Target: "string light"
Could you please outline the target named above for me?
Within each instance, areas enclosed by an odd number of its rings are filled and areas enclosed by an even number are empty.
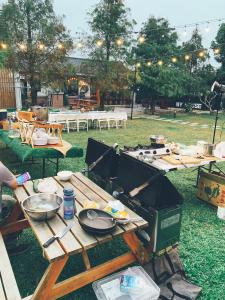
[[[117,47],[118,46],[124,45],[123,44],[123,40],[120,38],[116,40]]]
[[[199,57],[202,58],[205,56],[205,52],[204,51],[200,51],[198,54]]]
[[[84,45],[80,42],[77,43],[77,48],[82,48],[83,46]]]
[[[141,67],[141,63],[136,63],[136,67],[139,68]]]
[[[44,50],[45,49],[45,45],[41,43],[38,45],[38,47],[40,50]]]
[[[143,35],[138,38],[138,42],[141,44],[145,42],[145,37]]]
[[[102,40],[98,40],[96,43],[96,44],[98,47],[102,47],[103,45],[103,41]]]
[[[151,60],[150,62],[149,60],[147,63],[147,66],[151,66],[152,64]]]
[[[64,47],[62,43],[59,43],[57,46],[58,49],[63,49]]]
[[[18,45],[18,47],[21,51],[25,51],[26,49],[26,45],[23,43],[22,43]]]
[[[213,48],[214,54],[219,54],[220,53],[220,49],[219,48],[215,48],[214,50]]]
[[[186,54],[184,58],[185,58],[186,61],[189,61],[190,59],[190,55]]]
[[[172,57],[171,61],[174,63],[178,62],[177,61],[177,58],[176,57]]]
[[[7,49],[7,44],[3,43],[1,43],[2,50],[3,49]]]
[[[160,66],[162,66],[163,65],[163,61],[161,60],[159,60],[157,64]]]

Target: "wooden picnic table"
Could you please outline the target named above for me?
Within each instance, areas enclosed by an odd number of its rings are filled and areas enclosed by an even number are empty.
[[[44,257],[49,261],[49,265],[32,296],[25,299],[40,300],[46,300],[57,299],[109,274],[114,272],[138,260],[142,264],[149,261],[149,254],[135,234],[138,229],[146,227],[148,224],[144,219],[139,222],[130,223],[126,225],[117,225],[115,231],[111,234],[100,236],[96,235],[92,235],[84,231],[79,224],[77,214],[73,220],[64,220],[63,215],[63,208],[62,206],[56,216],[52,219],[47,221],[39,222],[32,220],[24,211],[25,219],[8,226],[2,230],[2,234],[25,228],[29,225],[43,250]],[[88,200],[98,202],[103,209],[113,197],[82,174],[80,173],[74,173],[69,181],[66,182],[60,181],[58,177],[51,177],[50,180],[57,184],[58,189],[57,194],[63,196],[63,187],[70,187],[75,188],[77,213],[83,209],[84,203]],[[109,258],[107,262],[94,267],[91,264],[88,255],[88,250],[97,246],[96,245],[110,241],[120,235],[129,247],[130,251],[113,259]],[[81,253],[86,270],[78,275],[73,275],[69,278],[56,283],[70,256],[75,255]],[[32,181],[29,181],[23,186],[16,189],[15,194],[18,204],[11,219],[12,223],[19,215],[22,208],[21,203],[29,196],[34,194]],[[64,228],[70,224],[74,225],[70,231],[61,239],[56,241],[47,248],[43,248],[43,244],[50,238]],[[126,207],[126,211],[129,213],[130,217],[138,217],[137,214]]]

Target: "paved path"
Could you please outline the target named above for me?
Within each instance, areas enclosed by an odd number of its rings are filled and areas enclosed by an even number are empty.
[[[195,127],[205,129],[214,128],[214,125],[202,124],[201,124],[194,122],[187,122],[180,119],[172,119],[160,117],[160,116],[153,115],[151,116],[142,116],[143,118],[155,120],[165,122],[177,124],[182,125],[186,125],[191,127]],[[221,129],[221,125],[220,127],[218,124],[217,129]]]

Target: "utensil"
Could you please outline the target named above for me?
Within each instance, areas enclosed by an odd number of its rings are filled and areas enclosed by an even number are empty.
[[[43,221],[48,220],[54,217],[59,209],[63,201],[63,199],[57,195],[55,194],[49,194],[41,193],[39,194],[35,194],[27,198],[22,202],[22,206],[26,213],[33,219],[37,221]]]
[[[101,219],[107,219],[112,221],[115,219],[112,217],[104,217],[98,216],[97,212],[93,210],[88,210],[87,212],[87,216],[90,220]]]
[[[46,248],[51,244],[57,239],[61,239],[72,227],[73,225],[71,224],[67,226],[62,230],[60,231],[48,240],[43,244],[43,247]]]

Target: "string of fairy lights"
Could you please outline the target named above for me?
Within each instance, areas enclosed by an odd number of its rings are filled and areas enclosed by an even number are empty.
[[[169,62],[175,64],[180,61],[187,62],[191,60],[193,55],[201,59],[205,59],[208,55],[211,50],[215,56],[220,54],[222,44],[214,48],[203,48],[188,52],[181,55],[177,55],[174,53],[164,56],[159,59],[154,58],[150,59],[142,58],[135,60],[136,67],[138,68],[144,65],[149,67],[155,65],[162,66],[165,62]],[[187,24],[173,27],[172,30],[183,30],[182,32],[183,36],[187,36],[187,32],[189,28],[194,28],[199,30],[200,26],[204,26],[204,30],[207,34],[210,30],[210,25],[213,23],[218,23],[219,28],[225,19],[225,18],[221,19],[214,19],[192,23]],[[81,48],[85,48],[85,44],[82,40],[82,37],[88,37],[93,39],[93,37],[86,34],[86,33],[77,32],[75,33],[78,38],[73,39],[73,49],[83,50]],[[136,45],[140,45],[144,44],[146,40],[146,36],[141,32],[135,31],[131,31],[125,34],[128,35],[137,35],[135,40]],[[122,47],[125,42],[125,38],[122,33],[119,35],[115,33],[111,36],[115,36],[114,44],[118,47]],[[37,50],[44,51],[49,49],[44,43],[40,42],[36,45]],[[105,40],[100,38],[95,40],[96,46],[100,48],[105,46]],[[19,51],[27,51],[27,45],[24,43],[18,43],[16,46]],[[7,51],[10,46],[5,42],[3,40],[0,44],[0,50]],[[54,45],[54,49],[63,50],[66,46],[61,42],[59,42]],[[164,38],[163,29],[161,28],[153,28],[147,32],[159,31],[158,35],[162,31],[161,37]]]

